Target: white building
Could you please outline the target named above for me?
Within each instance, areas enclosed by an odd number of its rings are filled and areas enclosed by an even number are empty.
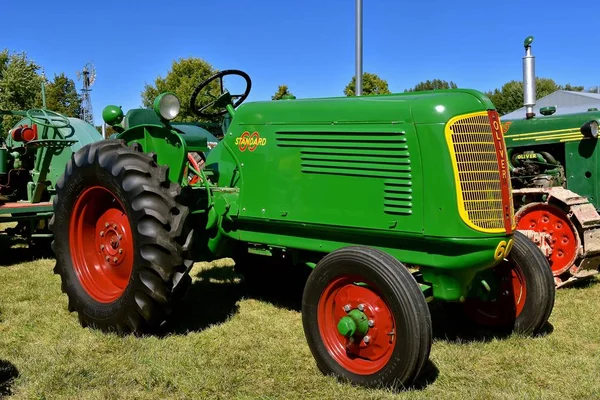
[[[594,93],[559,90],[551,94],[536,100],[536,104],[533,108],[537,118],[543,115],[540,112],[540,108],[550,106],[556,106],[556,112],[552,115],[570,114],[582,112],[586,112],[591,108],[596,108],[600,111],[600,93]],[[525,106],[514,111],[501,116],[502,120],[515,119],[520,119],[525,118]]]

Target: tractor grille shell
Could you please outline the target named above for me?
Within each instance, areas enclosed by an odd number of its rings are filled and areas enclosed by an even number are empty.
[[[483,111],[453,118],[447,123],[445,131],[446,138],[453,163],[459,213],[463,221],[475,230],[489,233],[512,232],[514,228],[514,212],[508,165],[506,157],[506,148],[499,121],[497,111]]]

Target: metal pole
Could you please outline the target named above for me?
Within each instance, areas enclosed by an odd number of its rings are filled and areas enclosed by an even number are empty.
[[[356,57],[355,66],[356,72],[355,96],[362,96],[362,77],[363,73],[362,71],[363,67],[362,56],[363,58],[362,39],[362,0],[356,0]]]

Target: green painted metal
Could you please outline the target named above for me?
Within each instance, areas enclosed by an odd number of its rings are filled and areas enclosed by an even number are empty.
[[[223,138],[208,154],[204,168],[199,172],[203,183],[194,187],[198,200],[191,208],[191,213],[198,216],[195,229],[199,260],[230,256],[235,244],[241,242],[266,251],[273,245],[285,249],[313,268],[320,256],[349,245],[365,245],[382,249],[408,265],[418,266],[424,279],[423,290],[432,292],[436,300],[463,301],[471,287],[478,272],[496,265],[495,253],[500,242],[511,239],[512,234],[479,232],[467,226],[459,217],[453,166],[444,133],[447,122],[455,116],[495,109],[489,99],[479,91],[455,89],[428,92],[358,97],[341,97],[246,103],[234,110],[230,103],[226,106],[231,117]],[[176,182],[186,181],[182,174],[187,164],[187,152],[196,147],[201,132],[192,125],[169,123],[160,119],[151,108],[127,111],[119,138],[142,145],[143,151],[156,153],[158,164],[169,165],[169,178]]]
[[[102,139],[100,133],[91,125],[77,118],[68,118],[63,115],[44,109],[10,111],[0,110],[0,115],[15,115],[23,117],[9,132],[4,132],[5,136],[4,141],[6,148],[0,150],[0,174],[9,174],[11,170],[28,169],[29,180],[26,184],[26,193],[16,198],[12,197],[0,205],[1,222],[22,222],[34,227],[37,221],[47,220],[52,214],[53,209],[51,201],[55,193],[55,185],[64,172],[65,167],[71,158],[72,154],[85,145]],[[26,125],[32,127],[36,124],[37,132],[37,138],[28,142],[13,139],[11,132],[15,129]],[[33,238],[33,228],[29,233]],[[15,185],[14,178],[11,184]],[[37,236],[45,234],[40,232]]]
[[[357,336],[365,336],[369,330],[368,319],[366,315],[361,311],[357,309],[351,309],[346,316],[342,317],[338,323],[337,327],[339,333],[346,337]]]
[[[542,116],[530,119],[524,119],[506,120],[501,118],[507,147],[509,154],[530,150],[536,152],[547,151],[559,160],[563,165],[566,172],[566,185],[568,189],[588,198],[596,208],[600,208],[600,187],[598,177],[600,177],[600,151],[598,147],[598,139],[585,137],[581,133],[581,126],[592,120],[600,121],[600,112],[594,111],[585,112],[563,115]]]
[[[108,106],[103,109],[102,116],[103,119],[107,124],[112,125],[120,124],[124,117],[123,111],[122,111],[121,107],[115,106]]]

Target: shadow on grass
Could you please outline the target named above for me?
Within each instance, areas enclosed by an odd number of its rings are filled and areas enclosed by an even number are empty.
[[[12,395],[12,385],[15,379],[19,376],[19,372],[17,368],[11,363],[5,360],[0,359],[0,398]]]
[[[24,240],[2,236],[0,239],[0,251],[2,252],[2,256],[0,259],[0,267],[6,267],[22,263],[43,259],[54,259],[54,254],[50,247],[50,241],[40,240],[35,245],[29,244]]]
[[[238,311],[238,301],[245,297],[244,288],[237,280],[232,267],[218,267],[202,271],[195,276],[198,280],[191,284],[186,294],[177,305],[168,321],[159,332],[160,336],[171,334],[185,334],[191,332],[199,332],[215,324],[223,323]]]
[[[434,339],[456,344],[463,344],[471,342],[480,342],[485,343],[497,339],[505,339],[514,334],[511,329],[490,328],[478,326],[471,321],[457,310],[446,306],[440,303],[429,304],[432,320],[433,335]],[[550,321],[546,323],[534,337],[543,337],[553,332],[554,328]]]

